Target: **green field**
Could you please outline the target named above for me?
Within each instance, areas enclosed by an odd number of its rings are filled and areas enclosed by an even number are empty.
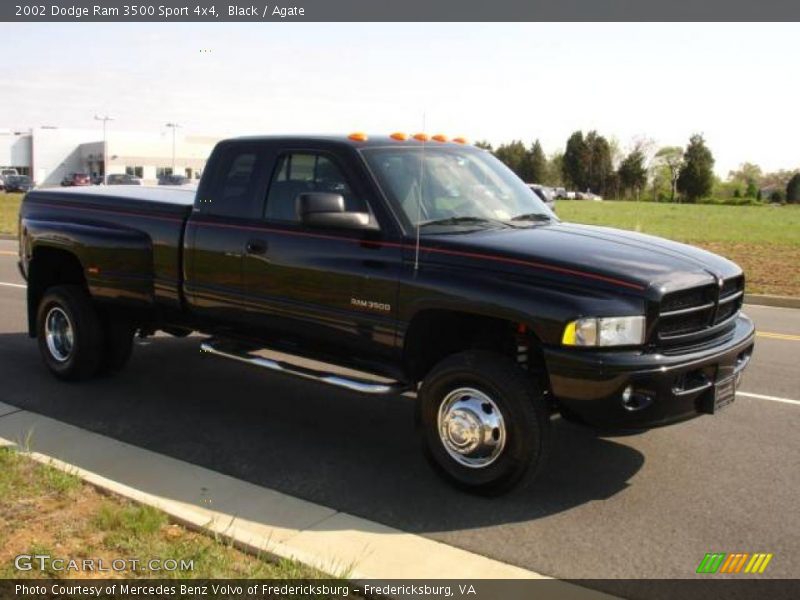
[[[731,206],[727,205],[696,205],[641,202],[616,202],[566,201],[557,201],[557,211],[562,220],[580,223],[611,226],[643,232],[697,245],[725,256],[738,263],[746,270],[748,292],[795,296],[800,296],[800,205]],[[0,233],[16,235],[18,210],[21,194],[0,194]]]
[[[624,202],[558,201],[556,207],[559,216],[566,221],[623,228],[694,244],[725,256],[741,265],[746,272],[748,292],[795,296],[800,295],[800,205],[731,206],[727,205],[695,205],[640,202]]]
[[[9,234],[16,235],[19,206],[23,194],[0,192],[0,234]]]
[[[731,206],[725,205],[606,201],[602,202],[561,200],[557,202],[557,213],[563,220],[588,224],[612,226],[694,243],[701,242],[744,242],[758,244],[771,244],[797,247],[800,243],[800,205]]]

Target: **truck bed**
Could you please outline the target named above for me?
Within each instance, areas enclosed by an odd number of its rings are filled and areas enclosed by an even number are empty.
[[[65,248],[70,246],[78,257],[90,290],[96,298],[123,301],[137,306],[178,308],[181,302],[183,233],[186,219],[191,212],[196,192],[195,188],[130,186],[103,186],[99,187],[38,189],[27,194],[21,209],[21,240],[30,247],[35,240],[37,247]]]
[[[114,185],[106,186],[67,187],[55,188],[39,188],[29,192],[31,196],[45,196],[49,199],[58,198],[65,202],[76,201],[83,201],[90,202],[97,199],[109,199],[116,205],[130,204],[132,206],[141,206],[144,202],[149,207],[156,205],[168,212],[177,207],[192,207],[197,187],[191,186],[164,186]]]

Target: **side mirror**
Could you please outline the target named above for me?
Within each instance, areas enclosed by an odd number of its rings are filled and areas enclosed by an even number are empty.
[[[344,198],[341,194],[313,192],[300,194],[297,198],[297,211],[303,224],[312,227],[322,227],[369,230],[378,228],[371,221],[369,212],[360,212],[346,211]]]

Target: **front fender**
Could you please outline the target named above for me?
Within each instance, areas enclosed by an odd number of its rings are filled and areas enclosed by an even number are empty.
[[[554,285],[552,281],[540,281],[533,277],[484,270],[426,264],[418,273],[410,275],[401,280],[399,290],[399,330],[401,337],[416,315],[425,310],[447,310],[498,318],[525,324],[543,344],[560,344],[565,322],[583,316],[604,316],[634,314],[645,314],[645,299],[640,296],[589,287]]]

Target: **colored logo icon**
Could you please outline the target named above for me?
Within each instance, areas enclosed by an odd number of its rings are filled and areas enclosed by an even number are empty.
[[[752,574],[760,574],[764,572],[773,557],[773,553],[707,553],[697,568],[696,573],[701,574],[713,574],[720,573],[737,574],[741,573]]]

